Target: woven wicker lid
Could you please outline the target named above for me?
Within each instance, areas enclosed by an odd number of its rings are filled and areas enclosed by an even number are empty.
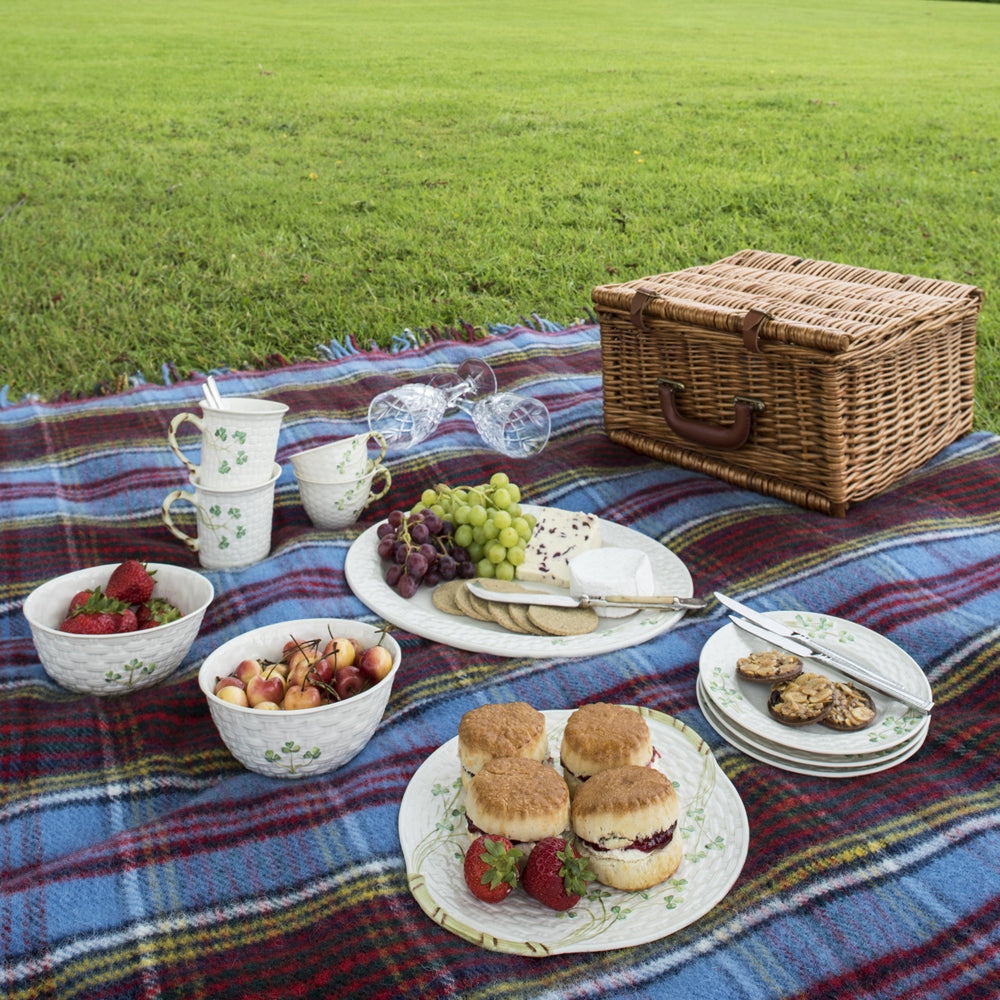
[[[660,320],[732,332],[742,337],[751,349],[760,341],[778,341],[840,353],[893,339],[923,322],[935,322],[964,304],[975,317],[984,293],[974,286],[754,250],[746,250],[714,263],[619,284],[594,287],[592,298],[597,306],[628,313],[640,331],[651,321]]]

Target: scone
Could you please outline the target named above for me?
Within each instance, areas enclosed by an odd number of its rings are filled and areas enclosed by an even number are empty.
[[[543,762],[548,753],[544,714],[525,702],[516,702],[487,704],[468,711],[461,718],[458,729],[458,753],[463,783],[466,788],[474,775],[490,760],[499,757],[524,757]]]
[[[643,716],[633,709],[619,705],[598,702],[582,705],[573,712],[566,723],[560,749],[560,761],[566,782],[572,795],[590,777],[607,769],[627,765],[647,766],[653,762],[655,755],[648,726]]]
[[[597,880],[610,887],[631,891],[647,889],[667,879],[678,869],[682,856],[682,841],[677,829],[679,802],[672,782],[659,769],[630,765],[600,772],[581,785],[572,800],[571,819],[580,854],[587,857]]]
[[[553,767],[528,758],[495,758],[485,763],[469,784],[466,797],[466,815],[470,840],[481,834],[504,835],[527,854],[538,840],[552,836],[562,836],[570,827],[570,803],[569,792],[563,779]]]

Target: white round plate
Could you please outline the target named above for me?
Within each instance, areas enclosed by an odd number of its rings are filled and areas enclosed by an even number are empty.
[[[789,727],[774,720],[766,710],[770,685],[744,680],[736,674],[736,660],[748,653],[772,648],[766,641],[746,634],[730,623],[714,633],[702,648],[698,670],[704,689],[716,709],[726,720],[785,748],[838,757],[887,749],[912,739],[915,730],[926,720],[927,715],[879,692],[869,690],[876,706],[876,719],[870,727],[854,733],[837,732],[820,725]],[[774,611],[766,615],[806,633],[833,648],[840,648],[861,664],[915,693],[931,698],[930,685],[918,664],[896,644],[859,624],[831,616],[792,611]],[[842,682],[850,679],[833,668],[806,659],[804,668]]]
[[[353,592],[367,607],[393,624],[416,635],[463,650],[514,657],[570,657],[596,655],[638,645],[668,630],[684,615],[683,611],[638,611],[627,618],[602,618],[595,632],[579,636],[540,636],[515,634],[491,622],[481,622],[440,612],[431,601],[431,588],[423,587],[410,599],[403,598],[384,581],[385,565],[377,553],[377,523],[362,533],[351,545],[345,561],[345,576]],[[684,563],[661,543],[633,530],[602,519],[599,523],[603,545],[642,550],[649,558],[653,569],[657,593],[688,597],[693,595],[692,577]],[[537,513],[544,508],[523,505],[525,511]]]
[[[867,767],[880,762],[898,758],[912,749],[913,744],[922,744],[929,728],[930,716],[925,716],[924,721],[913,731],[910,740],[887,749],[876,750],[869,753],[841,755],[815,754],[805,751],[792,750],[761,737],[741,727],[722,716],[714,706],[699,677],[696,686],[699,706],[715,730],[728,738],[730,734],[741,742],[773,757],[795,763],[840,769],[855,767]],[[726,729],[724,734],[720,728]]]
[[[873,760],[870,764],[826,764],[796,760],[783,755],[767,751],[744,737],[742,733],[735,732],[714,710],[710,699],[704,691],[702,685],[698,684],[696,689],[699,706],[711,726],[724,739],[737,749],[755,759],[786,771],[815,777],[846,778],[865,776],[889,769],[913,756],[924,743],[927,733],[927,726],[919,731],[913,742],[905,744],[885,757]]]
[[[750,842],[746,810],[734,786],[718,766],[707,744],[689,726],[661,713],[639,707],[649,725],[654,746],[661,752],[662,769],[675,784],[680,802],[678,829],[684,845],[683,860],[672,878],[643,892],[622,892],[591,882],[588,894],[571,910],[561,913],[549,909],[518,888],[500,904],[485,904],[474,897],[464,883],[463,858],[469,843],[457,750],[457,736],[439,748],[421,765],[407,786],[400,808],[399,831],[411,893],[426,914],[447,930],[489,950],[538,957],[559,953],[603,951],[657,940],[693,923],[725,897],[741,872]],[[562,735],[570,710],[545,710],[550,751],[557,762]]]

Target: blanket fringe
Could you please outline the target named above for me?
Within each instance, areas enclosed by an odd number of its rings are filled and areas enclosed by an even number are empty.
[[[290,360],[278,352],[255,360],[253,365],[240,370],[272,370],[311,360],[330,361],[354,355],[385,350],[394,354],[413,350],[434,342],[455,341],[470,343],[490,337],[504,335],[519,327],[542,332],[559,332],[567,327],[531,313],[529,317],[521,316],[518,324],[488,324],[484,329],[459,319],[457,326],[431,327],[413,329],[407,328],[393,338],[386,349],[372,343],[366,348],[361,347],[355,334],[348,334],[342,339],[336,339],[316,346],[317,357]],[[114,379],[97,383],[90,392],[61,393],[48,402],[69,402],[92,398],[112,396],[149,383],[142,371],[136,371],[130,374],[123,373]],[[191,379],[233,372],[232,368],[220,367],[204,372],[192,370],[184,376],[172,361],[162,363],[160,374],[161,383],[168,386]],[[31,393],[12,403],[9,399],[9,384],[0,387],[0,409],[19,403],[34,403],[43,401],[39,394]],[[588,309],[586,317],[572,321],[568,326],[598,322],[593,312]]]

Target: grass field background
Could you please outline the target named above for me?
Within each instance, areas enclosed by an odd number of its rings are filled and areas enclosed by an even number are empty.
[[[165,360],[185,371],[253,364],[276,351],[291,359],[316,356],[316,345],[353,334],[361,345],[386,342],[405,328],[513,322],[531,312],[563,324],[587,313],[592,286],[702,263],[755,247],[977,284],[988,293],[979,328],[977,425],[1000,431],[1000,211],[999,5],[941,0],[844,0],[836,5],[790,0],[623,0],[614,4],[561,0],[366,0],[170,0],[6,0],[0,51],[0,378],[10,397],[92,391],[94,384],[138,371],[155,380]]]

